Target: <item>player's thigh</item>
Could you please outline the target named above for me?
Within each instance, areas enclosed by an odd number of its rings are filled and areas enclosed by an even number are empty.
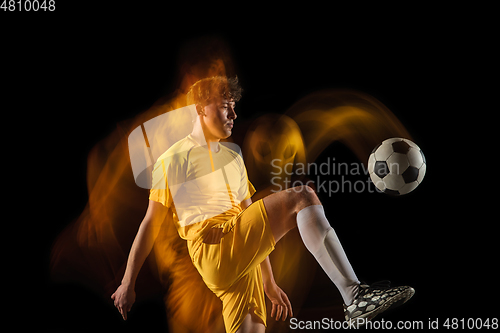
[[[312,189],[307,186],[299,186],[275,193],[274,193],[262,199],[265,206],[271,229],[276,242],[278,242],[285,234],[296,226],[296,216],[298,211],[310,205],[317,205],[321,203]]]
[[[238,333],[265,333],[265,327],[261,320],[252,312],[254,311],[250,311],[245,318],[239,329],[235,332]]]

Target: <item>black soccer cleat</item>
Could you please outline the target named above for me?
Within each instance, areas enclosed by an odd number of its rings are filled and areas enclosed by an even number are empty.
[[[391,308],[394,308],[405,303],[407,301],[414,295],[415,291],[412,287],[406,286],[394,287],[390,288],[390,281],[380,281],[371,285],[361,284],[359,287],[357,294],[353,303],[349,306],[344,305],[344,311],[346,320],[349,322],[349,326],[357,328],[363,326],[366,322],[371,320],[377,315]]]

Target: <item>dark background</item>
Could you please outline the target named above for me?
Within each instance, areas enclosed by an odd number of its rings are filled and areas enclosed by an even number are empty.
[[[479,47],[469,15],[452,15],[448,8],[357,8],[319,7],[274,9],[244,4],[206,9],[181,8],[170,5],[156,7],[136,4],[132,7],[57,1],[56,12],[21,13],[0,12],[2,35],[2,108],[9,134],[5,140],[7,167],[8,195],[17,205],[11,205],[18,216],[6,232],[13,241],[7,272],[17,293],[9,303],[20,327],[33,326],[42,331],[94,331],[98,330],[156,332],[167,330],[161,294],[136,303],[129,322],[124,323],[109,301],[80,284],[53,282],[49,275],[50,249],[58,234],[81,213],[87,201],[86,182],[86,161],[90,149],[114,130],[118,122],[133,117],[176,88],[176,52],[184,41],[207,34],[220,36],[229,44],[245,94],[238,106],[241,123],[268,112],[283,113],[296,101],[309,93],[326,88],[349,88],[370,94],[386,105],[401,121],[425,154],[428,165],[424,181],[413,193],[397,199],[381,194],[340,194],[333,198],[321,197],[334,226],[359,277],[370,282],[388,278],[395,284],[409,284],[417,290],[414,297],[405,307],[383,317],[387,320],[422,320],[426,326],[429,319],[492,317],[499,316],[489,302],[494,280],[492,259],[497,258],[498,250],[493,250],[491,221],[479,208],[482,198],[466,188],[468,182],[456,166],[459,144],[466,148],[473,136],[473,125],[466,125],[472,111],[465,107],[465,96],[470,95],[480,61],[469,51]],[[318,269],[305,309],[319,302],[328,307],[339,300],[335,291],[323,292],[326,276]],[[342,145],[332,144],[318,159],[319,164],[330,155],[347,162],[358,162],[352,153]],[[320,320],[329,314],[319,313],[306,319]],[[333,301],[318,300],[326,295]]]

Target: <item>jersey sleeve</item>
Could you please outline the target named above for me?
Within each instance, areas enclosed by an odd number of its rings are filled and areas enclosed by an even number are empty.
[[[248,190],[247,194],[244,199],[244,200],[248,199],[252,197],[256,191],[252,183],[248,180],[248,187],[247,185]]]
[[[150,191],[149,199],[158,202],[162,204],[167,208],[171,207],[172,201],[172,197],[169,190],[168,186],[168,182],[166,174],[166,169],[163,160],[158,160],[155,164],[153,171],[152,180],[152,187]]]
[[[171,191],[180,188],[174,185],[181,184],[185,181],[185,164],[181,158],[177,155],[176,155],[161,159],[156,162],[153,170],[152,181],[152,187],[150,191],[149,199],[160,203],[168,208],[172,206],[174,193]]]

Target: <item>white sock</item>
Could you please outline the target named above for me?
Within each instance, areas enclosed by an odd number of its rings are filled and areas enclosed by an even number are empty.
[[[313,205],[305,208],[298,212],[297,217],[297,223],[300,235],[306,247],[313,255],[322,268],[339,290],[344,301],[345,305],[349,306],[353,301],[360,282],[357,278],[350,264],[335,232],[326,218],[322,205]]]

